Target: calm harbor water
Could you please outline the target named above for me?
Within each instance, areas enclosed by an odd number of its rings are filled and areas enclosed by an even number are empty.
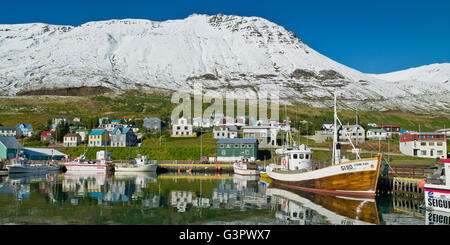
[[[333,224],[342,225],[365,224],[390,225],[409,225],[448,224],[449,219],[445,214],[429,213],[419,207],[422,201],[392,196],[384,196],[373,199],[361,199],[326,196],[289,190],[273,186],[259,177],[247,177],[230,174],[188,174],[166,173],[162,174],[150,173],[116,173],[110,176],[96,173],[69,172],[37,175],[12,175],[0,177],[0,224],[53,224],[57,225],[74,224],[105,225],[109,224],[138,225],[191,225],[208,224],[223,225],[227,224],[270,225],[286,224],[299,225],[318,225]]]

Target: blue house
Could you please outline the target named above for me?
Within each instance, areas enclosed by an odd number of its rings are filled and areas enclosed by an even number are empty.
[[[16,128],[18,128],[22,131],[22,135],[27,137],[31,137],[33,132],[33,128],[31,124],[18,124],[17,123]]]
[[[111,133],[111,146],[114,147],[122,147],[135,146],[137,142],[137,137],[134,133],[130,127],[122,128],[123,127],[119,127],[114,129]]]

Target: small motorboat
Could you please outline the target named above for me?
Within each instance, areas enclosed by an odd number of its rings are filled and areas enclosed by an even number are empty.
[[[60,166],[56,165],[36,164],[31,163],[24,157],[17,157],[19,158],[12,159],[10,160],[12,164],[6,165],[9,174],[22,173],[39,173],[53,171],[58,171],[61,169]]]
[[[249,163],[247,159],[243,159],[239,161],[236,161],[233,165],[233,169],[235,174],[244,175],[258,175],[260,174],[260,170],[258,168],[256,164]]]
[[[114,171],[115,169],[113,164],[105,158],[103,158],[98,161],[93,161],[87,160],[85,159],[85,155],[84,154],[70,162],[64,164],[68,172],[73,171],[102,171],[100,172]]]
[[[116,165],[115,168],[115,172],[154,172],[158,169],[157,168],[158,165],[156,160],[149,161],[147,156],[143,156],[139,155],[135,158],[135,164],[125,165]]]

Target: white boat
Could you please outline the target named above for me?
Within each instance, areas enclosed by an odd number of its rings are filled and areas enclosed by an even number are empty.
[[[30,163],[26,158],[20,157],[19,158],[11,159],[12,164],[6,166],[7,169],[9,174],[24,173],[40,173],[52,171],[56,171],[60,170],[60,166],[55,165],[35,164]]]
[[[64,164],[68,172],[73,171],[89,171],[102,172],[106,173],[106,171],[113,171],[114,167],[111,163],[111,162],[104,158],[97,161],[86,160],[84,154],[70,162]]]
[[[356,160],[350,160],[341,158],[340,149],[340,144],[338,136],[338,121],[342,125],[337,117],[336,108],[336,96],[335,94],[334,117],[333,156],[331,166],[318,169],[312,169],[312,152],[306,145],[302,145],[298,148],[288,149],[280,149],[277,153],[282,155],[282,161],[280,165],[272,164],[267,167],[266,170],[268,177],[272,179],[274,184],[288,188],[325,194],[341,195],[357,197],[374,197],[376,190],[379,176],[384,163],[381,153],[375,157],[361,159],[357,150],[356,152]],[[349,135],[346,135],[351,145],[355,149]]]
[[[239,160],[241,161],[236,161],[233,165],[233,169],[235,174],[244,175],[258,175],[260,174],[260,170],[256,167],[256,164],[254,165],[250,163],[246,160]]]
[[[424,183],[424,191],[425,205],[426,209],[444,212],[450,212],[450,174],[446,174],[450,172],[450,159],[444,159],[440,161],[444,164],[440,166],[430,179],[426,181],[430,183]]]
[[[149,161],[147,156],[142,156],[138,155],[135,159],[135,164],[127,165],[116,165],[115,168],[115,172],[154,172],[158,169],[157,168],[158,165],[156,160],[150,161]]]

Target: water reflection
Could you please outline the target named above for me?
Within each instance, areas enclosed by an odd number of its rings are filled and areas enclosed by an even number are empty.
[[[303,225],[318,224],[353,225],[381,224],[380,223],[375,199],[368,199],[341,197],[322,195],[311,193],[290,190],[279,187],[268,187],[266,193],[273,197],[275,203],[278,205],[279,209],[276,213],[276,217],[288,224],[299,224]]]
[[[450,225],[450,213],[432,210],[433,211],[428,211],[427,209],[426,214],[426,220],[425,218],[426,225]]]
[[[244,176],[229,174],[211,174],[168,173],[158,175],[153,172],[143,173],[119,172],[109,176],[102,173],[68,172],[64,174],[44,174],[36,175],[28,174],[3,176],[0,180],[0,223],[36,223],[43,222],[63,224],[219,224],[289,224],[298,225],[331,224],[345,225],[358,224],[407,224],[413,222],[417,224],[448,224],[449,214],[427,213],[421,216],[413,214],[420,210],[418,203],[405,201],[396,197],[384,199],[362,199],[321,195],[278,187],[256,176]],[[404,211],[410,209],[410,214]]]

